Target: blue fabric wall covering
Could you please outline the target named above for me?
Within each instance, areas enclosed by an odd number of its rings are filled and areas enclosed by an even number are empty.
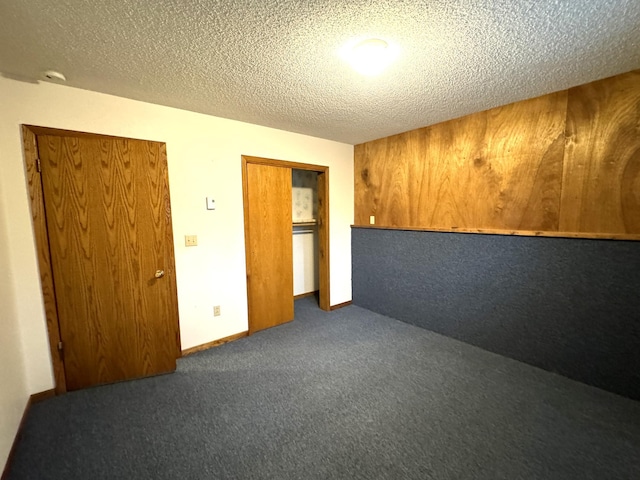
[[[640,242],[448,233],[352,228],[353,304],[395,318],[609,391],[640,400]]]

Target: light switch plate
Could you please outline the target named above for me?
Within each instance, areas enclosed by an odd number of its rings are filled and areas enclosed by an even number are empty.
[[[216,206],[215,201],[213,198],[209,197],[206,198],[207,209],[210,210],[215,210]]]

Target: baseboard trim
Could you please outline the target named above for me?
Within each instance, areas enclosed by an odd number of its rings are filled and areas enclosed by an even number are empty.
[[[294,295],[294,300],[297,300],[303,298],[314,296],[318,295],[319,291],[316,290],[316,291],[309,292],[297,295]]]
[[[236,334],[193,347],[183,350],[182,351],[182,357],[192,354],[222,345],[226,343],[234,341],[244,337],[248,336],[248,331],[244,331]]]
[[[330,309],[332,311],[342,308],[352,305],[352,301],[348,301],[335,305],[331,306]]]
[[[25,422],[31,407],[34,404],[55,396],[55,390],[51,389],[33,394],[28,399],[20,421],[10,450],[1,476],[0,480],[7,480],[8,478],[10,467],[13,461],[18,442],[21,437]]]
[[[54,389],[50,389],[45,391],[34,394],[30,396],[30,400],[31,404],[39,403],[40,402],[53,397],[57,395],[56,394]]]

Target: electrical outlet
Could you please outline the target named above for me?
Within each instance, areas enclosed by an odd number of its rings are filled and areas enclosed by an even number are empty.
[[[214,316],[220,316],[221,314],[220,306],[218,305],[219,306],[214,306],[213,310],[214,312]]]
[[[197,235],[185,235],[185,246],[197,246]]]

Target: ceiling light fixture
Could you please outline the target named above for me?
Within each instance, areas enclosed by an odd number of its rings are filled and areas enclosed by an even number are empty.
[[[376,38],[371,38],[359,42],[355,44],[349,44],[344,47],[341,52],[341,56],[358,72],[367,76],[374,76],[378,75],[394,61],[397,57],[400,49],[390,44],[384,40]]]

